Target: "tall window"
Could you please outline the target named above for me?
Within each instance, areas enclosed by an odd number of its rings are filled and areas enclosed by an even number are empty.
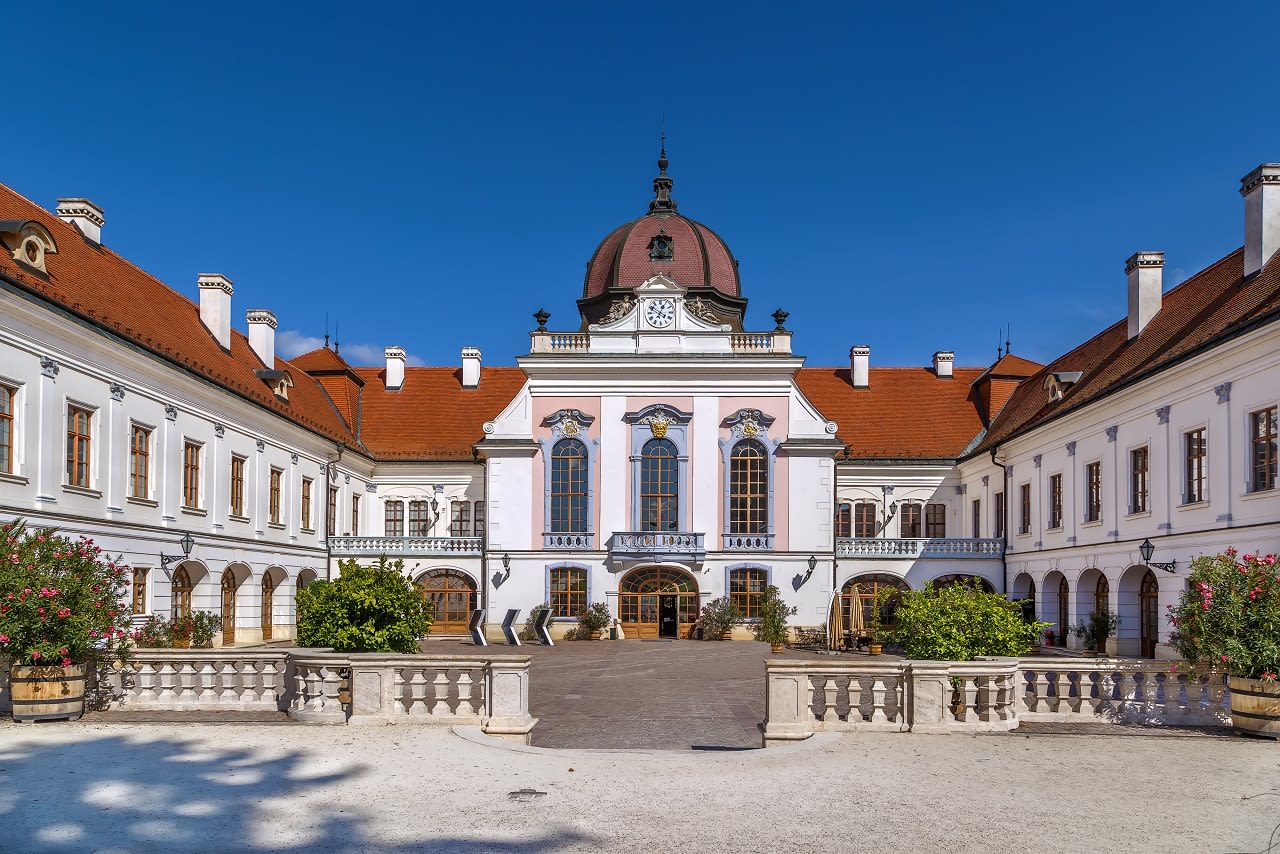
[[[556,442],[552,450],[551,461],[550,506],[549,531],[559,533],[587,533],[587,454],[585,445],[579,439],[565,438]]]
[[[135,567],[132,572],[132,602],[131,613],[137,615],[146,613],[146,593],[148,569]]]
[[[971,536],[978,539],[981,535],[981,502],[978,498],[971,502]]]
[[[451,510],[450,537],[471,537],[470,512],[470,502],[464,501],[452,501]]]
[[[852,521],[852,504],[847,502],[837,503],[834,519],[834,536],[837,538],[850,538],[852,529],[851,527]]]
[[[1148,447],[1144,446],[1130,450],[1130,513],[1137,513],[1147,512],[1148,507],[1148,470],[1149,460]]]
[[[1086,521],[1095,522],[1101,520],[1101,463],[1096,461],[1086,465],[1085,470],[1086,492]]]
[[[409,537],[425,537],[429,535],[430,515],[429,503],[425,501],[409,501],[408,532]]]
[[[329,536],[334,535],[337,524],[338,488],[331,485],[328,489],[328,496],[325,533]]]
[[[201,445],[187,440],[184,444],[183,469],[183,506],[194,509],[199,507],[200,497],[200,467]]]
[[[1018,534],[1029,534],[1031,529],[1031,487],[1029,483],[1020,484],[1020,516]]]
[[[485,534],[485,506],[483,501],[476,501],[474,504],[474,526],[473,528],[475,537],[483,537]]]
[[[359,495],[352,495],[351,508],[351,523],[350,534],[353,536],[359,536],[360,499]]]
[[[149,454],[151,431],[144,427],[134,424],[131,428],[130,457],[130,496],[139,499],[147,499],[149,495]]]
[[[1185,487],[1184,502],[1188,504],[1204,501],[1206,497],[1207,453],[1206,431],[1203,427],[1187,432],[1184,437],[1185,447]]]
[[[172,595],[172,617],[177,618],[186,616],[191,613],[192,583],[185,567],[179,567],[172,575],[171,589]]]
[[[549,606],[555,618],[572,618],[587,607],[587,571],[581,568],[571,567],[556,567],[549,570]]]
[[[270,522],[277,525],[281,524],[281,506],[283,470],[272,467],[269,473],[269,506]]]
[[[303,478],[301,482],[300,526],[303,530],[310,530],[312,526],[312,509],[311,505],[312,495],[312,480],[308,478]]]
[[[244,478],[246,458],[233,455],[231,459],[231,484],[230,515],[244,517]]]
[[[1049,511],[1048,528],[1053,529],[1061,528],[1063,524],[1062,501],[1062,475],[1060,473],[1049,476]]]
[[[755,440],[747,439],[738,442],[733,448],[730,459],[729,531],[735,534],[755,534],[766,533],[768,529],[768,492],[767,451],[761,443]]]
[[[1269,490],[1275,487],[1277,476],[1277,406],[1251,413],[1252,430],[1251,455],[1252,470],[1251,491]]]
[[[903,503],[900,508],[900,538],[919,538],[921,534],[922,508],[920,504],[912,503]]]
[[[654,438],[646,442],[641,452],[640,516],[641,530],[648,531],[679,530],[679,518],[678,456],[676,447],[671,440]]]
[[[730,601],[746,619],[758,619],[760,615],[760,607],[768,581],[768,574],[766,570],[757,568],[741,568],[731,570],[729,576]]]
[[[384,531],[386,537],[400,537],[404,536],[405,507],[403,501],[386,501],[384,507]]]
[[[16,389],[5,386],[0,386],[0,472],[13,473],[14,412],[16,397]]]
[[[997,538],[1003,538],[1005,535],[1005,525],[1006,513],[1005,496],[1004,492],[998,492],[994,494],[993,509],[993,535]]]
[[[67,431],[67,484],[87,488],[91,484],[89,471],[91,444],[91,411],[71,404],[68,408]]]
[[[929,538],[944,538],[946,534],[946,504],[928,504],[925,509],[925,536]]]
[[[871,538],[876,536],[877,530],[877,518],[876,505],[869,502],[859,502],[854,505],[854,536],[860,538]]]

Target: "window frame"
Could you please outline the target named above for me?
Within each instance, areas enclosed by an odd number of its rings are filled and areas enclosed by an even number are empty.
[[[1003,490],[993,493],[993,528],[993,537],[999,539],[1005,538],[1007,533],[1006,528],[1006,492]]]
[[[733,443],[729,453],[729,512],[727,533],[738,535],[760,535],[771,533],[769,492],[770,484],[769,450],[764,443],[753,437],[741,439]]]
[[[269,523],[278,526],[283,526],[283,478],[284,472],[283,468],[272,466],[269,470]]]
[[[66,428],[67,448],[65,462],[65,485],[83,489],[91,489],[93,478],[92,466],[93,456],[92,442],[94,409],[84,405],[69,401],[66,405]],[[77,414],[84,414],[84,433],[78,432],[79,423],[73,424],[73,417]],[[74,476],[83,469],[83,481]]]
[[[1249,476],[1248,493],[1257,493],[1275,489],[1277,484],[1277,459],[1280,454],[1280,423],[1276,420],[1280,412],[1275,404],[1249,412],[1249,443],[1248,466]],[[1260,427],[1265,429],[1260,433]]]
[[[150,468],[153,428],[137,422],[130,422],[130,460],[128,497],[135,500],[146,501],[151,500],[151,488]],[[141,449],[138,441],[139,434],[142,436]]]
[[[1030,535],[1032,526],[1031,511],[1032,507],[1031,494],[1031,483],[1029,481],[1019,484],[1020,508],[1020,515],[1018,532],[1019,536],[1025,536]]]
[[[404,536],[413,537],[430,537],[431,525],[430,501],[422,499],[406,501]]]
[[[472,518],[473,526],[473,536],[482,538],[486,536],[487,518],[486,509],[484,501],[473,501],[473,514]]]
[[[4,402],[4,408],[0,410],[0,473],[12,475],[17,474],[15,465],[18,434],[17,408],[18,404],[18,387],[5,383],[0,383],[0,397]]]
[[[314,482],[312,478],[301,477],[299,515],[300,530],[310,532],[314,531],[312,519],[312,486]]]
[[[1085,503],[1084,524],[1099,524],[1102,520],[1102,465],[1101,460],[1093,460],[1084,465],[1084,481]]]
[[[339,493],[339,487],[333,485],[329,485],[328,490],[326,510],[326,525],[325,532],[326,536],[334,536],[337,525],[337,512]]]
[[[188,510],[200,510],[203,443],[184,437],[183,442],[182,483],[182,508]]]
[[[591,574],[589,568],[583,565],[570,563],[557,563],[548,566],[546,570],[546,603],[552,611],[552,619],[558,621],[576,620],[578,613],[590,604],[590,588]],[[568,585],[560,590],[556,590],[556,578],[558,573],[562,573]],[[576,589],[572,584],[579,576],[581,580],[581,589]],[[562,614],[558,609],[561,604],[570,610]]]
[[[471,521],[470,517],[471,501],[465,499],[450,500],[450,530],[449,537],[454,538],[471,538]]]
[[[401,499],[386,499],[384,503],[384,537],[405,537],[406,514],[405,501]]]
[[[232,453],[230,464],[230,500],[229,515],[234,518],[245,519],[245,470],[247,463],[247,457]]]
[[[350,536],[359,536],[360,496],[358,492],[352,493],[351,510],[351,520]]]
[[[924,510],[924,535],[926,539],[945,539],[947,535],[947,516],[948,504],[935,502],[926,504]]]
[[[1063,504],[1063,475],[1060,471],[1049,475],[1048,493],[1049,514],[1047,522],[1047,530],[1060,530],[1064,527]]]
[[[899,506],[899,539],[921,539],[923,528],[924,505],[918,501],[903,501]]]
[[[847,539],[852,538],[853,501],[845,501],[837,502],[833,520],[833,531],[835,539]]]
[[[546,531],[552,533],[567,533],[582,534],[589,533],[589,508],[590,456],[586,441],[576,436],[567,436],[556,440],[551,445],[548,469],[549,480],[547,488],[549,499],[548,511],[545,521]],[[569,452],[581,449],[581,456],[571,456]]]
[[[982,501],[979,497],[971,500],[971,520],[972,532],[971,536],[975,539],[981,538],[981,524],[982,518],[981,507]]]
[[[1129,515],[1143,514],[1150,512],[1150,446],[1145,444],[1128,450],[1129,474]]]
[[[131,589],[131,615],[141,615],[147,613],[147,584],[149,573],[149,568],[136,566],[132,568]]]
[[[688,434],[692,414],[683,412],[668,404],[654,404],[622,416],[631,429],[631,503],[630,518],[634,531],[648,531],[642,523],[645,518],[644,505],[641,494],[644,464],[644,448],[650,440],[661,438],[670,441],[675,449],[674,459],[676,491],[674,497],[675,525],[662,530],[683,532],[689,530],[688,514],[690,510]],[[727,505],[727,477],[721,476],[721,487]],[[727,509],[722,509],[722,531],[727,520]],[[723,457],[725,446],[722,439],[721,448]]]
[[[765,565],[753,564],[734,564],[726,567],[726,584],[725,589],[730,602],[735,605],[746,622],[758,622],[760,618],[760,608],[767,588],[771,583],[771,568]],[[759,589],[751,589],[753,578],[758,584]],[[737,582],[746,579],[746,584],[742,585]]]
[[[858,538],[875,538],[878,532],[879,517],[878,506],[874,501],[854,501],[852,524],[854,536]],[[867,521],[858,517],[863,514],[862,508],[868,508],[870,512],[870,533],[860,533],[866,530],[862,526]]]
[[[1201,425],[1182,432],[1183,450],[1183,486],[1182,505],[1192,505],[1208,501],[1208,430],[1206,425]],[[1191,438],[1198,434],[1199,454],[1192,455]]]

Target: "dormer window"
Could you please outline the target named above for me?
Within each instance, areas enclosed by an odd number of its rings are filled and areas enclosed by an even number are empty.
[[[1082,372],[1074,371],[1072,372],[1052,372],[1045,377],[1043,386],[1049,393],[1050,400],[1056,402],[1063,398],[1067,390],[1081,379]]]
[[[293,387],[294,383],[289,372],[261,369],[255,371],[255,375],[267,383],[278,400],[285,403],[289,403],[289,390]]]
[[[52,236],[45,227],[34,221],[0,221],[0,239],[12,254],[12,258],[28,268],[46,274],[46,254],[57,254],[57,248]]]
[[[651,261],[665,260],[672,260],[674,256],[672,238],[664,232],[661,228],[658,233],[651,239],[648,246],[649,252],[649,257]]]

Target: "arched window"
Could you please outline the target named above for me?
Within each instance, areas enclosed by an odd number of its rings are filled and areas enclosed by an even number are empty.
[[[461,571],[450,569],[439,569],[426,572],[418,578],[417,584],[424,599],[433,605],[433,623],[429,631],[433,634],[465,634],[472,611],[476,606],[476,586],[474,581]]]
[[[888,574],[868,574],[852,578],[845,582],[841,592],[842,617],[843,630],[860,638],[878,601],[880,602],[882,625],[886,630],[896,626],[896,611],[901,602],[901,593],[910,590],[909,585],[900,577]],[[886,596],[880,592],[885,589],[894,591]]]
[[[174,619],[186,616],[191,612],[191,603],[192,585],[189,575],[184,567],[180,567],[173,573],[171,586],[172,594],[172,615]]]
[[[1065,648],[1068,626],[1069,628],[1069,613],[1068,609],[1069,597],[1069,584],[1064,576],[1059,582],[1057,597],[1058,623],[1058,630],[1055,636],[1055,645]]]
[[[1158,640],[1159,626],[1159,588],[1157,579],[1151,571],[1147,569],[1141,581],[1139,596],[1140,609],[1140,635],[1141,655],[1146,658],[1154,658]]]
[[[587,451],[585,445],[578,439],[567,438],[557,441],[553,448],[551,458],[550,511],[549,531],[559,533],[584,533],[588,531],[587,508]],[[576,611],[560,615],[567,616],[576,615]]]
[[[548,587],[548,603],[555,618],[573,618],[588,605],[587,578],[587,570],[577,567],[554,567],[549,570]]]
[[[1030,580],[1028,592],[1022,604],[1023,619],[1028,622],[1034,622],[1036,619],[1037,608],[1036,597],[1036,586],[1034,580]]]
[[[1109,610],[1109,581],[1105,575],[1100,575],[1095,587],[1094,606],[1094,612],[1100,614]]]
[[[640,526],[642,531],[656,531],[679,530],[679,466],[677,448],[668,438],[653,438],[644,444],[641,455],[640,501],[641,507]]]
[[[734,446],[730,459],[730,533],[741,534],[759,534],[768,532],[768,452],[759,441],[748,439],[740,441]]]
[[[738,568],[729,571],[729,587],[730,601],[745,619],[758,619],[760,615],[760,604],[769,579],[767,570],[760,568]]]

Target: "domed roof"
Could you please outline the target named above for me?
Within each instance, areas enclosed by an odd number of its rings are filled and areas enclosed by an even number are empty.
[[[678,214],[675,200],[669,196],[673,181],[665,172],[668,164],[664,143],[658,163],[660,174],[654,180],[654,196],[648,213],[611,231],[598,246],[588,265],[584,283],[583,299],[595,298],[614,288],[633,288],[662,273],[686,288],[710,288],[726,296],[740,297],[737,263],[723,240],[711,228]]]

